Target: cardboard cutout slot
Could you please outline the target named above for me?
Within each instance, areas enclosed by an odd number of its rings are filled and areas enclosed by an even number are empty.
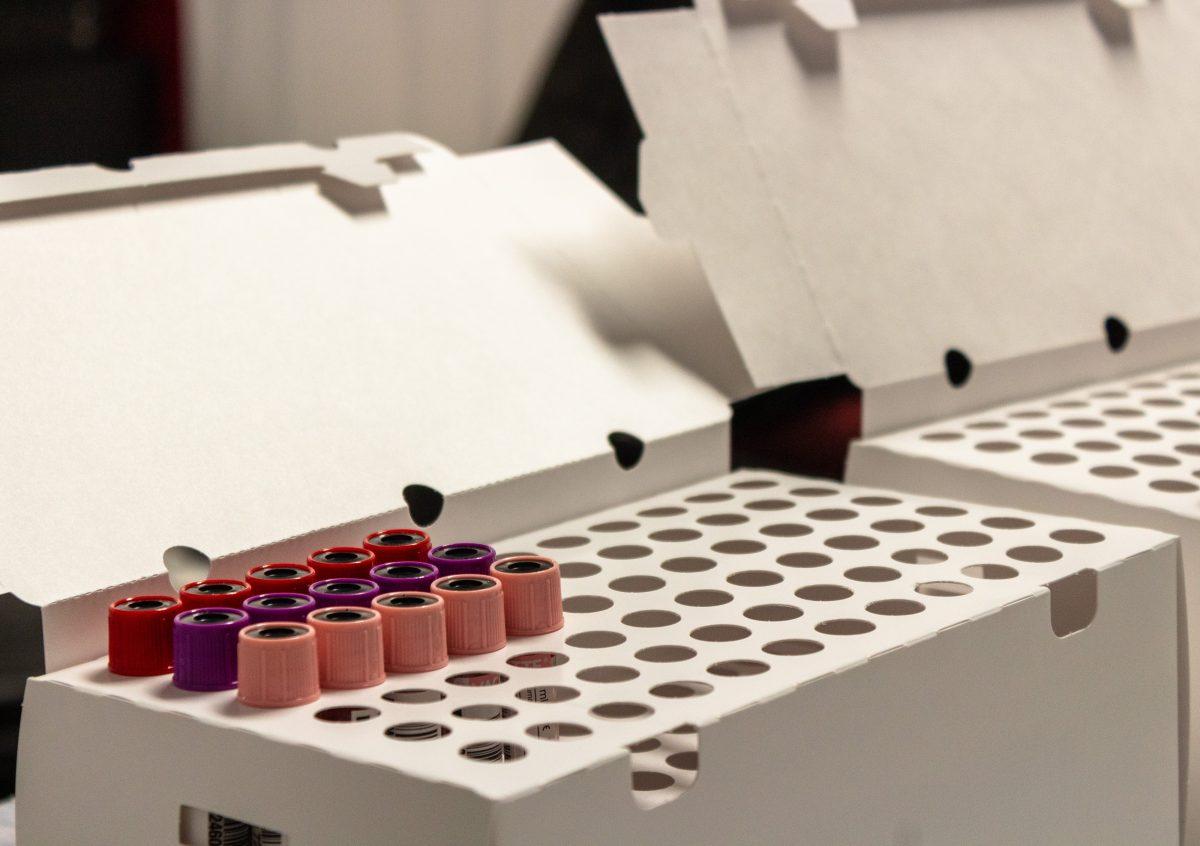
[[[1087,569],[1059,579],[1047,585],[1051,593],[1051,626],[1056,636],[1062,638],[1087,628],[1095,618],[1098,603],[1097,572],[1092,569]]]
[[[286,846],[288,839],[285,834],[211,812],[187,806],[180,806],[180,843],[184,846]]]
[[[1109,316],[1104,320],[1104,328],[1107,344],[1110,350],[1115,353],[1121,352],[1127,345],[1130,335],[1129,329],[1119,317]]]
[[[177,591],[190,582],[202,580],[208,578],[211,568],[211,560],[206,554],[192,547],[184,545],[176,545],[165,550],[162,557],[172,585]]]
[[[412,519],[418,526],[425,527],[432,525],[440,517],[444,504],[444,496],[438,491],[428,486],[417,484],[413,484],[405,487],[402,494],[407,505]]]
[[[351,217],[381,216],[387,213],[386,204],[379,186],[371,185],[357,185],[342,179],[323,174],[317,179],[321,196]]]
[[[959,350],[952,348],[945,353],[944,364],[947,379],[952,387],[961,387],[969,381],[972,370],[972,364],[969,358]]]
[[[668,731],[630,746],[631,789],[635,805],[645,810],[657,808],[680,797],[695,784],[699,770],[699,736],[697,726],[690,724],[682,724]],[[704,695],[712,691],[712,686],[702,682],[684,682],[659,684],[652,692],[658,696],[673,698],[685,698]]]
[[[622,469],[629,470],[637,466],[645,452],[645,443],[639,438],[626,432],[614,431],[608,435],[608,440],[613,450],[617,463]]]

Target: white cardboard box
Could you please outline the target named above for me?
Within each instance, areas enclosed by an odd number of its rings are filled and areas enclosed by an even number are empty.
[[[514,641],[493,655],[453,659],[446,670],[390,678],[382,688],[327,693],[311,707],[263,712],[237,705],[232,692],[200,696],[176,691],[165,678],[119,679],[108,673],[102,656],[30,681],[23,724],[18,827],[22,843],[174,843],[189,808],[211,811],[280,832],[289,846],[393,843],[415,835],[425,843],[580,844],[1172,843],[1177,839],[1176,541],[1164,535],[994,509],[975,509],[745,470],[500,541],[502,550],[552,552],[566,563],[564,631]],[[338,706],[374,710],[375,717],[354,723],[321,722],[314,714]],[[980,538],[1013,568],[979,570]],[[385,698],[395,691],[434,691],[439,700],[414,704]],[[396,725],[400,734],[434,739],[402,741],[384,735]],[[486,760],[500,748],[512,761]]]
[[[1029,461],[1034,438],[1014,451],[976,451],[989,432],[958,442],[918,440],[948,419],[957,432],[982,409],[1042,407],[1041,395],[1193,360],[1200,349],[1196,271],[1200,263],[1200,75],[1193,72],[1200,43],[1200,16],[1194,3],[1172,0],[1144,5],[1120,0],[1016,4],[851,3],[839,1],[697,0],[693,10],[605,18],[605,33],[646,136],[641,151],[641,197],[658,232],[692,244],[728,322],[747,375],[745,392],[842,372],[864,391],[864,432],[872,438],[852,449],[850,481],[1195,534],[1195,495],[1172,482],[1172,493],[1147,488],[1149,464],[1134,478],[1090,477],[1087,465],[1047,465]],[[1200,842],[1200,787],[1191,790],[1189,842]],[[1190,591],[1190,618],[1198,621],[1197,591]],[[1141,442],[1131,439],[1117,447],[1133,456]],[[1122,420],[1106,418],[1111,436]]]
[[[19,761],[19,835],[26,846],[92,841],[152,845],[194,839],[194,822],[212,812],[280,831],[291,846],[346,842],[375,846],[414,834],[432,843],[896,843],[1173,842],[1178,833],[1177,542],[1159,533],[955,506],[761,473],[728,476],[728,390],[746,375],[687,249],[667,245],[551,145],[460,159],[409,135],[350,140],[329,151],[297,146],[144,160],[123,175],[82,168],[0,178],[0,249],[14,261],[6,290],[14,315],[0,377],[6,395],[4,529],[10,548],[40,552],[0,562],[0,580],[19,597],[44,607],[48,675],[29,682]],[[316,721],[313,708],[267,713],[240,710],[231,695],[185,696],[161,680],[116,679],[103,668],[105,606],[118,595],[168,588],[161,559],[182,579],[207,562],[224,577],[410,518],[405,493],[416,483],[445,495],[432,532],[554,552],[568,565],[566,629],[357,695],[330,694],[319,704],[377,707],[380,716],[351,724]],[[688,768],[627,746],[679,749],[679,725],[695,725],[701,775],[686,791]],[[976,569],[979,538],[1014,553],[1055,559],[1007,570]],[[420,743],[390,739],[383,728],[410,721],[448,725],[450,734]],[[414,687],[441,689],[446,699],[416,707],[379,698],[384,692]],[[614,431],[637,435],[645,453],[621,467],[605,439]],[[471,760],[459,751],[474,742],[528,753],[509,762]],[[508,719],[477,721],[452,713],[465,705],[507,706]],[[639,674],[616,683],[576,675],[595,666],[633,667]],[[545,669],[509,664],[525,652],[556,652],[568,661]],[[499,686],[457,686],[448,677],[477,672],[508,676]],[[593,734],[555,743],[551,723],[581,724]],[[630,792],[631,764],[643,786],[673,779],[672,790]],[[689,332],[662,328],[683,311]],[[557,683],[579,693],[553,701]]]

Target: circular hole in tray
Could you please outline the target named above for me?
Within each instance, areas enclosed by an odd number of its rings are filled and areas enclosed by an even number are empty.
[[[764,587],[774,585],[783,581],[783,576],[776,572],[764,570],[747,570],[733,573],[727,577],[726,581],[731,584],[742,587]]]
[[[1008,557],[1019,561],[1033,563],[1048,563],[1062,559],[1062,553],[1058,550],[1051,547],[1036,545],[1025,545],[1012,548],[1007,551]]]
[[[375,708],[367,706],[336,706],[319,710],[314,715],[316,719],[328,722],[359,722],[369,720],[380,716],[381,711]]]
[[[853,591],[846,586],[834,584],[817,584],[802,587],[795,591],[795,595],[802,599],[819,602],[825,602],[842,600],[853,596]]]
[[[769,642],[763,646],[763,651],[771,655],[784,656],[800,656],[812,654],[820,651],[824,648],[823,644],[816,641],[805,639],[786,639]]]
[[[563,722],[551,722],[531,725],[524,732],[531,737],[543,740],[554,741],[567,740],[587,736],[592,733],[589,728],[575,723]]]
[[[727,624],[716,624],[703,626],[693,630],[689,635],[694,639],[706,642],[728,642],[740,640],[750,636],[750,630],[742,626]]]
[[[686,556],[666,560],[661,565],[662,569],[672,572],[683,573],[693,573],[706,571],[716,567],[716,562],[708,558],[691,556]]]
[[[483,741],[465,745],[459,749],[459,754],[471,760],[489,763],[503,763],[520,760],[526,756],[527,752],[521,745],[500,741]]]
[[[963,596],[972,592],[973,588],[969,585],[963,583],[951,581],[931,581],[918,584],[915,589],[918,594],[934,597],[952,597]]]
[[[451,734],[451,729],[444,725],[432,722],[407,722],[390,726],[385,731],[385,736],[396,740],[409,741],[421,741],[432,740]]]
[[[563,665],[569,661],[569,657],[560,653],[547,651],[521,653],[509,657],[506,663],[512,666],[527,669],[536,669],[549,668]]]
[[[452,712],[454,716],[464,719],[473,720],[499,720],[511,718],[516,715],[517,711],[507,706],[490,704],[473,704],[460,707]]]
[[[656,685],[650,689],[650,694],[663,698],[679,699],[707,695],[713,691],[713,686],[707,683],[698,681],[675,681]]]
[[[892,568],[872,565],[851,568],[844,573],[845,577],[855,581],[873,583],[892,581],[901,577],[900,572]]]
[[[566,640],[567,645],[577,648],[597,649],[614,647],[625,642],[626,637],[618,632],[599,630],[580,632],[569,636]]]
[[[562,605],[564,611],[568,613],[593,613],[605,610],[613,606],[613,601],[607,597],[595,595],[577,595],[564,598]]]
[[[579,680],[595,683],[622,683],[638,678],[640,674],[637,669],[616,665],[601,665],[580,670],[576,675]]]
[[[382,695],[383,699],[392,702],[404,704],[427,704],[441,701],[446,698],[446,694],[438,690],[415,688],[407,688],[387,692]]]
[[[721,605],[731,602],[733,598],[731,594],[720,590],[704,589],[684,592],[676,596],[675,601],[680,604],[691,607],[712,607]]]
[[[646,609],[628,613],[621,618],[623,624],[638,628],[655,628],[673,625],[681,620],[680,615],[670,611],[654,609]]]
[[[697,655],[696,651],[690,647],[677,645],[659,645],[642,648],[634,654],[637,659],[651,663],[671,663],[689,660]]]
[[[589,539],[585,536],[562,536],[542,540],[536,544],[540,547],[550,549],[564,549],[580,547],[589,543]]]
[[[560,574],[562,578],[572,579],[577,578],[583,578],[595,575],[601,572],[601,568],[596,564],[588,562],[568,562],[560,564]]]
[[[653,713],[653,709],[649,706],[641,703],[625,701],[620,701],[600,704],[593,707],[589,712],[594,716],[604,719],[620,720],[629,719],[635,719],[645,717]]]
[[[988,580],[1007,579],[1016,577],[1019,573],[1016,569],[1006,565],[993,563],[980,563],[966,566],[961,569],[962,574],[969,577]]]
[[[860,635],[871,632],[876,628],[874,624],[868,621],[854,618],[840,618],[823,621],[815,626],[816,631],[823,634],[842,636]]]
[[[800,608],[785,604],[764,604],[750,607],[743,612],[743,616],[749,619],[762,622],[781,622],[793,620],[802,616],[803,612]]]
[[[523,688],[514,695],[522,701],[538,703],[552,703],[569,701],[576,698],[580,695],[578,690],[567,686],[557,685],[538,686]]]
[[[499,685],[508,681],[509,677],[502,673],[487,671],[473,671],[455,674],[448,677],[445,682],[453,685],[471,687],[486,687]]]
[[[770,670],[769,665],[763,662],[749,659],[733,659],[717,662],[710,665],[706,670],[711,674],[722,677],[739,677],[759,675]]]

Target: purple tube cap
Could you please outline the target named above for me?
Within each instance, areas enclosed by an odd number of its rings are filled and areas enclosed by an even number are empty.
[[[372,600],[381,593],[379,586],[373,581],[355,578],[332,578],[313,583],[307,590],[319,608],[338,606],[370,607]]]
[[[470,574],[487,575],[497,556],[496,550],[489,545],[475,542],[457,542],[439,546],[433,549],[428,556],[429,563],[437,567],[441,576]]]
[[[394,562],[378,565],[371,570],[371,579],[379,585],[383,593],[406,591],[419,591],[428,592],[430,584],[442,575],[434,565],[417,562]]]
[[[239,632],[250,622],[248,614],[243,610],[224,607],[206,607],[186,611],[176,616],[173,628],[174,671],[173,680],[175,686],[183,690],[203,692],[233,689],[237,683],[237,646]]]
[[[318,606],[311,595],[289,592],[264,593],[246,600],[242,604],[242,609],[246,611],[253,623],[270,622],[304,622],[308,613]]]

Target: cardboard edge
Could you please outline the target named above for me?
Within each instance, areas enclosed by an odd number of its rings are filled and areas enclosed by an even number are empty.
[[[1200,344],[1200,320],[1185,320],[1177,323],[1143,329],[1133,328],[1127,347],[1116,353],[1108,348],[1098,332],[1096,341],[1059,347],[973,367],[968,382],[957,389],[949,384],[944,372],[902,382],[866,388],[863,392],[862,430],[865,437],[889,433],[927,422],[949,418],[999,405],[1036,398],[1096,382],[1146,372],[1192,361]]]
[[[117,170],[97,165],[73,165],[0,175],[0,210],[19,204],[55,199],[82,198],[88,195],[133,192],[174,184],[295,171],[311,172],[314,178],[322,174],[361,186],[378,185],[393,181],[395,175],[382,164],[387,159],[401,158],[429,152],[452,155],[448,148],[418,134],[397,132],[339,139],[334,147],[326,148],[300,142],[262,145],[160,155],[132,159],[128,170]]]
[[[461,491],[445,493],[444,508],[432,531],[449,535],[459,532],[484,541],[512,536],[616,505],[622,501],[639,499],[727,472],[730,415],[723,420],[648,443],[639,465],[627,471],[618,466],[612,452],[596,452],[581,459]],[[105,618],[107,604],[126,595],[172,592],[165,569],[145,577],[54,601],[41,606],[46,669],[51,671],[99,657],[106,652]],[[265,560],[304,560],[309,550],[337,544],[357,545],[366,534],[385,523],[409,524],[408,506],[400,504],[397,508],[221,556],[212,562],[213,577],[241,578],[247,568]],[[631,477],[642,467],[656,470]],[[703,456],[698,460],[683,460],[686,455]],[[646,480],[639,485],[630,484],[637,477]],[[39,603],[18,596],[35,607]]]
[[[1147,526],[1184,522],[1179,515],[1161,509],[1130,506],[1100,495],[1069,492],[1072,502],[1086,501],[1092,509],[1086,517],[1079,517],[1079,509],[1060,506],[1065,492],[1048,484],[1018,479],[983,469],[954,466],[921,457],[900,453],[879,442],[860,440],[852,444],[847,461],[846,482],[925,496],[940,497],[995,507],[1013,507],[1013,503],[1022,503],[1022,509],[1133,528],[1163,536],[1153,550],[1174,546],[1177,593],[1176,613],[1177,693],[1179,714],[1180,842],[1187,842],[1184,833],[1188,827],[1188,792],[1192,775],[1191,758],[1193,751],[1190,712],[1193,679],[1188,631],[1189,617],[1182,551],[1182,536],[1165,528]],[[1027,506],[1030,488],[1037,490],[1037,502]],[[965,490],[989,492],[987,497],[974,497]],[[1131,511],[1143,517],[1134,523],[1127,518]],[[930,472],[930,463],[936,465],[936,472]]]
[[[698,726],[701,773],[695,784],[677,798],[648,812],[644,819],[631,811],[632,823],[613,815],[615,824],[633,826],[644,836],[657,830],[659,823],[676,837],[698,804],[713,803],[703,775],[706,766],[715,772],[737,773],[745,751],[755,747],[744,738],[748,736],[762,740],[761,722],[781,723],[763,714],[803,711],[807,697],[824,695],[822,684],[842,685],[875,673],[892,658],[917,658],[911,647],[929,646],[943,650],[961,636],[980,637],[979,623],[1022,624],[1014,640],[1028,643],[1030,639],[1071,650],[1071,635],[1060,639],[1051,631],[1051,595],[1045,586],[990,611],[840,669],[826,673]],[[594,833],[568,834],[566,823],[553,823],[550,831],[545,830],[546,820],[540,820],[536,829],[519,817],[523,810],[528,814],[530,803],[545,800],[545,790],[535,795],[523,794],[498,809],[498,819],[508,842],[547,844],[556,842],[603,843],[612,842]],[[568,778],[585,785],[592,804],[613,809],[629,802],[628,771],[616,763],[586,775],[578,773]],[[1169,556],[1167,548],[1178,543],[1174,538],[1163,538],[1159,544],[1112,561],[1098,570],[1101,579],[1133,580],[1138,569],[1148,567]],[[547,785],[547,791],[568,790],[563,781]],[[607,835],[618,841],[632,833],[624,831]],[[744,842],[756,842],[752,834],[743,832]],[[694,831],[691,839],[699,839]]]
[[[77,690],[66,684],[45,679],[30,679],[25,695],[32,714],[19,740],[18,758],[17,795],[23,797],[31,795],[30,773],[38,770],[38,765],[48,753],[55,756],[59,749],[47,739],[55,735],[54,723],[62,714],[78,707],[79,700],[95,699],[94,694]],[[464,811],[463,802],[474,803],[481,812],[489,806],[489,800],[471,789],[444,781],[418,779],[390,768],[334,753],[298,741],[294,743],[280,743],[291,755],[306,759],[315,756],[317,761],[334,762],[345,772],[343,766],[366,766],[388,778],[393,785],[409,783],[430,793],[448,792],[454,796],[452,805]],[[274,747],[276,743],[245,730],[211,725],[181,713],[156,711],[149,715],[150,720],[187,718],[185,723],[170,723],[209,733],[219,731],[221,737],[241,737],[242,742],[234,744],[206,744],[212,755],[225,759],[231,750],[240,756],[251,756],[244,749]],[[275,827],[287,834],[290,827],[277,818],[267,818],[240,806],[246,803],[240,800],[236,803],[206,809],[249,820],[254,824]],[[119,707],[127,706],[141,712],[137,705],[117,696],[99,696],[100,701]],[[20,820],[17,825],[19,843],[34,842],[23,835]],[[215,781],[211,793],[228,792]],[[143,747],[131,744],[134,756],[147,750]],[[140,720],[128,725],[141,735]],[[154,826],[151,822],[144,821],[138,826]],[[437,815],[437,809],[429,809],[428,814]],[[137,828],[144,834],[146,828]]]

